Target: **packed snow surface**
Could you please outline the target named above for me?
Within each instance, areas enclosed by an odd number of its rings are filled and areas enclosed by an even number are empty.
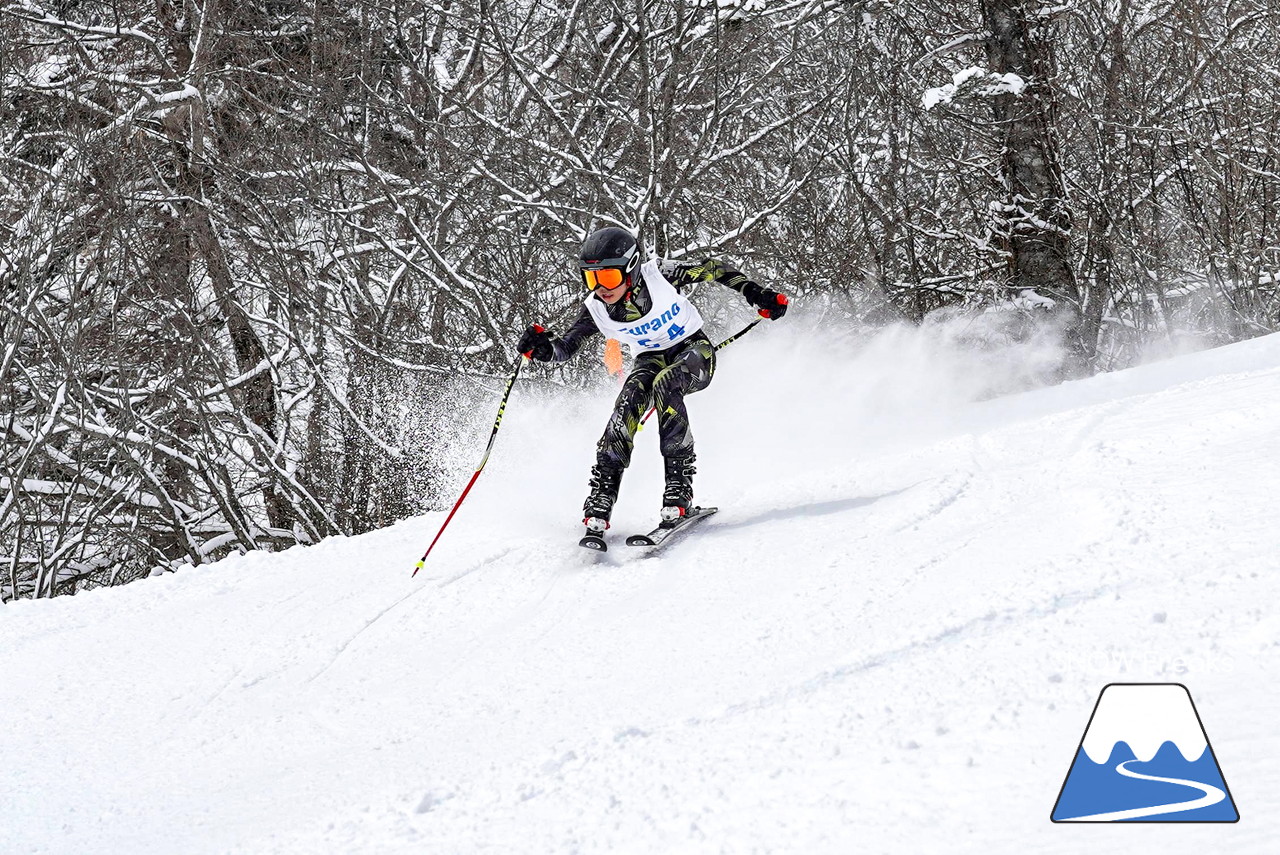
[[[0,851],[7,853],[747,853],[1073,853],[1157,847],[1162,853],[1273,852],[1280,833],[1280,535],[1275,485],[1280,482],[1280,338],[1273,336],[1051,388],[979,400],[991,381],[1034,358],[1030,351],[969,355],[924,333],[893,331],[866,345],[811,334],[787,319],[722,351],[715,384],[689,401],[699,445],[698,498],[721,512],[657,555],[625,548],[621,535],[650,527],[661,491],[655,429],[643,430],[613,524],[614,547],[600,560],[576,546],[579,510],[595,439],[612,401],[609,387],[552,400],[540,385],[517,386],[490,465],[421,574],[409,574],[444,517],[435,512],[379,532],[279,554],[250,554],[115,589],[0,607]],[[1187,685],[1243,819],[1236,825],[1060,826],[1048,819],[1099,693],[1110,682],[1179,682]],[[460,457],[478,458],[492,412],[479,412]]]

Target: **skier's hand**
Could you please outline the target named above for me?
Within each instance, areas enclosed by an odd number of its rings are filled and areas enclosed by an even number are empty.
[[[768,289],[762,289],[761,293],[757,299],[755,304],[759,310],[760,317],[773,320],[781,319],[786,313],[788,306],[788,299],[785,294]]]
[[[521,337],[517,345],[518,351],[525,356],[540,361],[551,361],[554,357],[554,349],[551,333],[540,325],[534,324],[527,328]]]

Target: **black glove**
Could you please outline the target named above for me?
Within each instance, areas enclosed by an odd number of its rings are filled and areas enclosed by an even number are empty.
[[[554,347],[551,333],[540,325],[534,324],[527,328],[519,340],[517,348],[520,353],[539,361],[552,361],[554,357]]]
[[[753,303],[759,310],[760,316],[772,320],[780,319],[785,315],[788,308],[788,299],[785,294],[766,288],[762,288]]]

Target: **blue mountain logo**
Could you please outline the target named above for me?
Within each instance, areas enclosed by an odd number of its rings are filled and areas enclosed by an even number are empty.
[[[1182,684],[1108,684],[1101,693],[1051,815],[1053,822],[1237,822],[1239,815],[1188,690]]]

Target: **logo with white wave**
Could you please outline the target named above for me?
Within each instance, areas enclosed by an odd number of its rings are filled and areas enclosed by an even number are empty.
[[[1163,684],[1108,684],[1100,695],[1052,813],[1053,822],[1237,822],[1239,815],[1188,689],[1180,683]]]

